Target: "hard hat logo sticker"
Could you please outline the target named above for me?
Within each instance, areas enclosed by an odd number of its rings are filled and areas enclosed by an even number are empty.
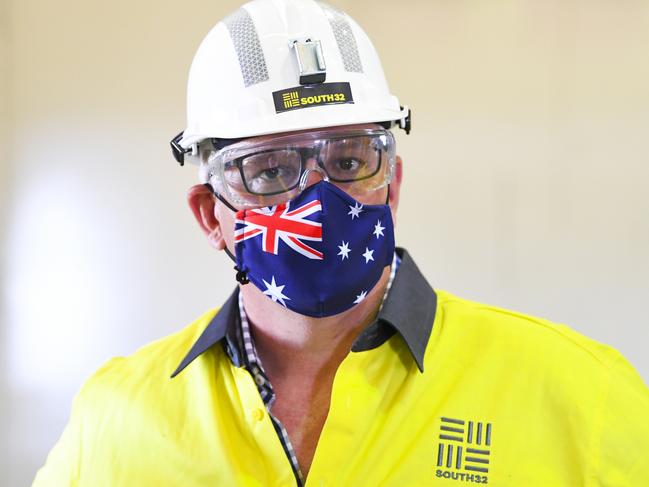
[[[284,93],[282,97],[285,109],[290,109],[295,107],[299,107],[300,103],[298,91],[290,91],[292,92]]]
[[[322,105],[349,103],[354,103],[351,91],[350,84],[346,82],[338,82],[336,83],[328,83],[306,86],[300,86],[273,92],[273,96],[276,113]]]

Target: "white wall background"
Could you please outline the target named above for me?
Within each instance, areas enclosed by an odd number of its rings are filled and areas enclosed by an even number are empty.
[[[648,381],[649,303],[649,57],[649,2],[593,0],[422,0],[397,3],[384,0],[330,0],[353,15],[376,42],[393,92],[414,109],[414,131],[407,137],[398,134],[399,150],[405,161],[405,180],[397,236],[399,244],[408,247],[433,285],[466,297],[566,322],[579,331],[620,349]],[[191,168],[179,168],[171,158],[166,142],[184,125],[184,90],[188,67],[200,39],[217,20],[237,7],[237,1],[159,1],[5,0],[0,5],[0,275],[2,290],[0,305],[0,485],[27,486],[66,422],[72,396],[91,371],[111,356],[130,353],[143,344],[180,328],[206,309],[220,304],[235,284],[230,262],[208,248],[185,206],[184,191],[196,180]]]

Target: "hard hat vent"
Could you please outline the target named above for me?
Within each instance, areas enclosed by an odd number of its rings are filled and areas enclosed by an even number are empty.
[[[245,86],[247,87],[268,80],[269,77],[264,56],[256,29],[252,19],[249,14],[245,9],[241,8],[224,19],[224,22],[230,34],[238,59]]]
[[[351,26],[344,13],[324,3],[320,3],[328,19],[340,52],[345,70],[349,72],[355,72],[362,73],[363,70],[356,41]]]

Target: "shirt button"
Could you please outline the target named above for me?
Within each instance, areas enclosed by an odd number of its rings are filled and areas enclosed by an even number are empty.
[[[265,382],[264,378],[260,375],[256,375],[255,377],[255,381],[258,386],[260,386],[264,384]]]
[[[259,421],[263,420],[264,416],[264,412],[262,409],[258,408],[253,410],[252,416],[254,420]]]

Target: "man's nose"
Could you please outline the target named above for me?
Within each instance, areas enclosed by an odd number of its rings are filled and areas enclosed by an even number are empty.
[[[300,188],[303,190],[308,187],[320,181],[325,180],[329,180],[326,174],[312,158],[307,163],[307,168],[303,174],[300,181]]]

